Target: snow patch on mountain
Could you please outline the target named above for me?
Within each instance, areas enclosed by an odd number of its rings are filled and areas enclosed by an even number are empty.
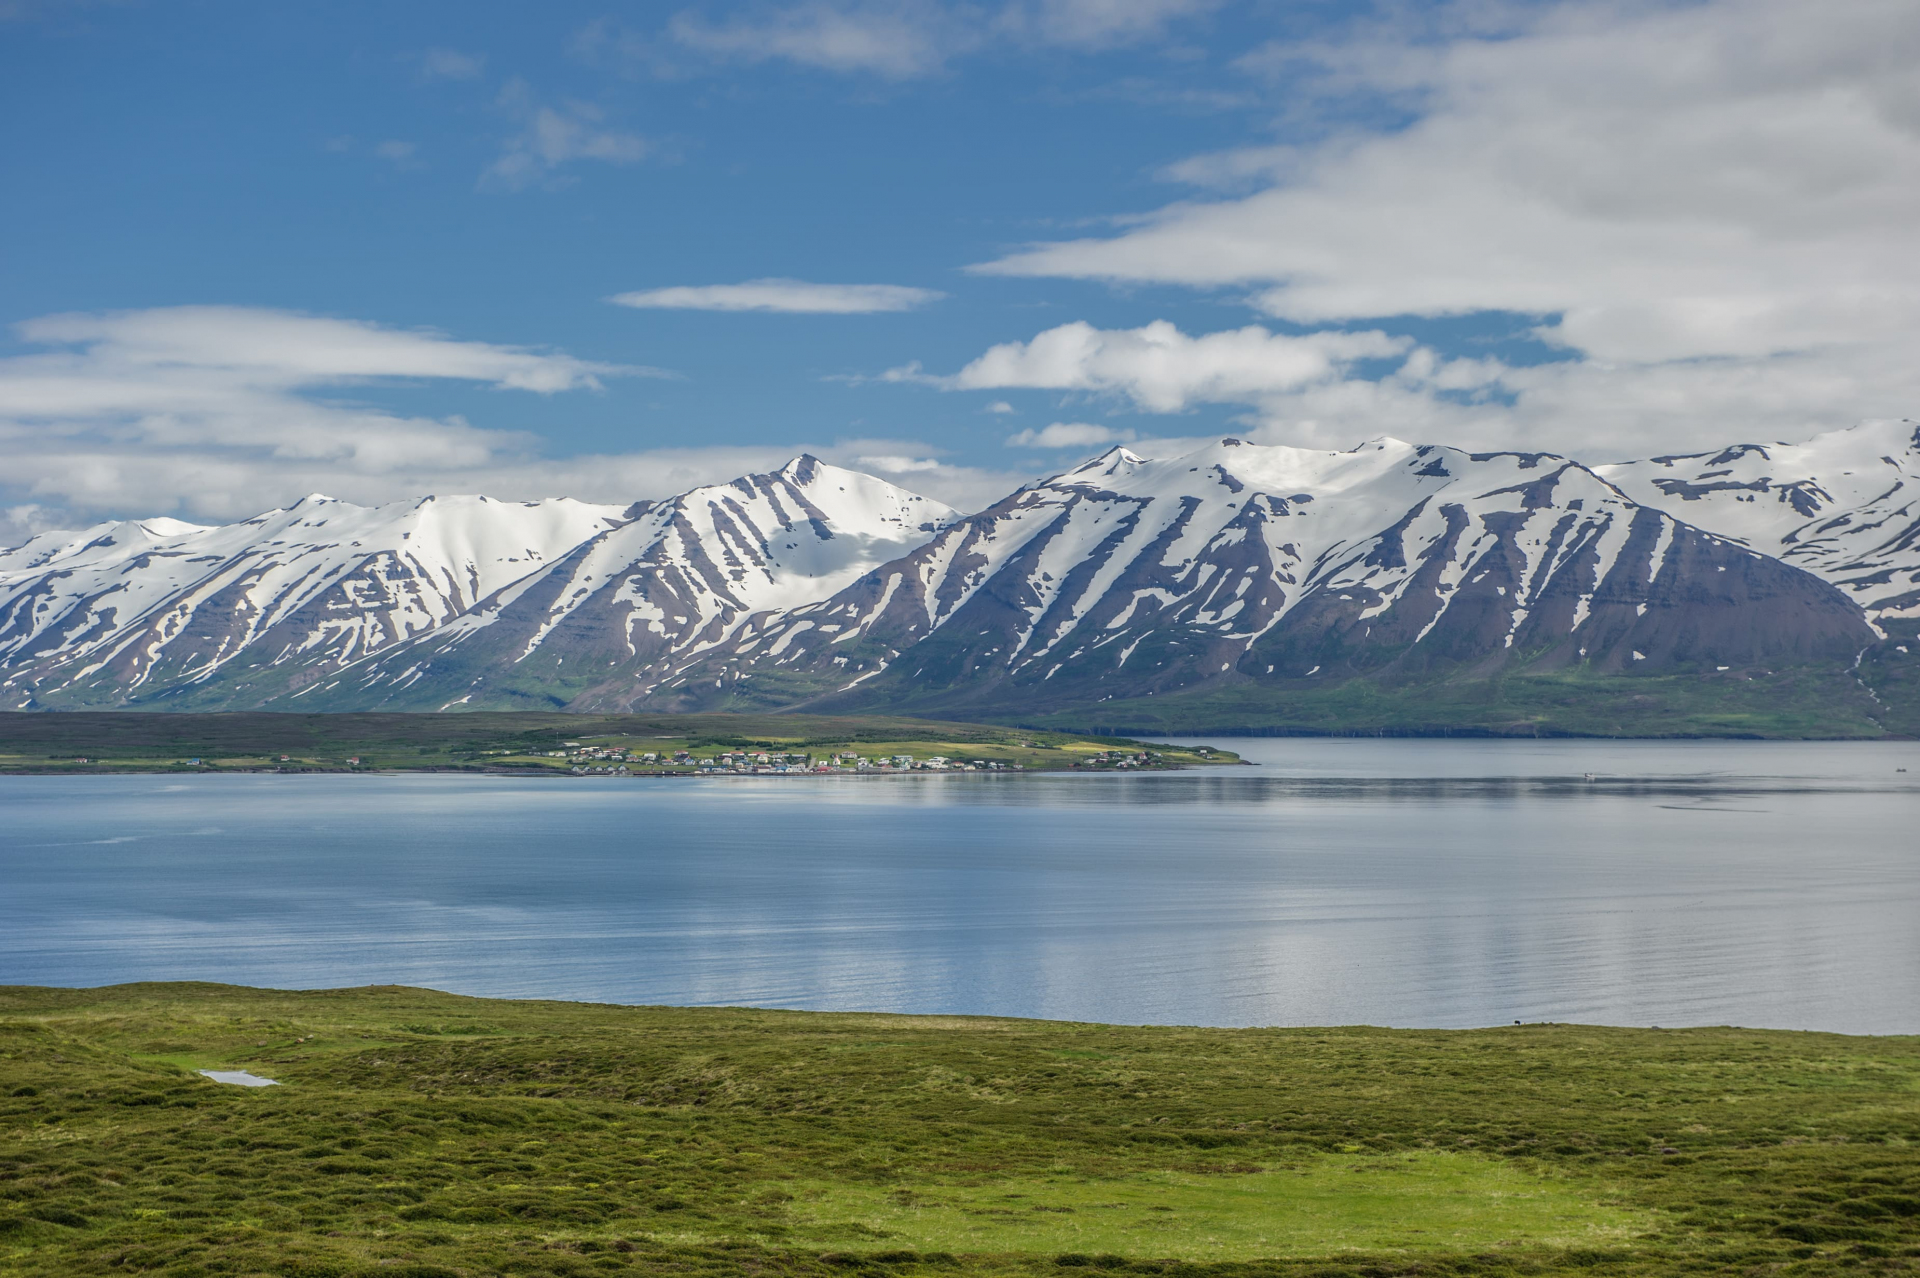
[[[1179,457],[1151,459],[1121,447],[1019,491],[825,600],[754,620],[737,642],[687,654],[660,687],[682,705],[702,688],[727,689],[805,674],[838,691],[876,698],[1031,696],[1107,700],[1235,678],[1288,679],[1460,667],[1491,672],[1513,659],[1538,668],[1672,670],[1773,652],[1783,660],[1853,654],[1871,636],[1855,611],[1818,581],[1642,505],[1578,462],[1548,454],[1478,453],[1381,437],[1345,452],[1256,445],[1228,437]]]
[[[832,594],[871,569],[916,547],[961,516],[942,503],[872,477],[802,455],[777,471],[698,488],[670,499],[633,508],[631,521],[591,539],[553,567],[486,601],[418,648],[436,658],[510,632],[511,663],[522,663],[569,630],[592,630],[602,642],[617,634],[621,650],[593,657],[603,666],[709,649],[731,639],[750,616],[794,607]],[[405,675],[393,672],[401,657],[394,653],[365,671],[367,688]]]
[[[167,520],[127,521],[64,537],[44,534],[0,558],[0,666],[7,695],[36,697],[96,678],[130,693],[157,678],[203,680],[246,652],[271,665],[318,653],[338,662],[445,623],[483,598],[625,517],[624,508],[561,499],[506,503],[479,496],[431,497],[368,508],[318,495],[237,524],[204,527]]]
[[[1920,426],[1912,421],[1881,421],[1821,434],[1801,444],[1743,444],[1709,452],[1595,467],[1595,471],[1637,501],[1780,558],[1834,583],[1874,618],[1920,617]]]
[[[183,708],[703,708],[858,702],[964,711],[967,696],[997,714],[1026,697],[1078,704],[1250,679],[1316,684],[1339,678],[1588,666],[1597,673],[1853,659],[1874,638],[1864,616],[1920,615],[1920,527],[1912,506],[1917,446],[1910,424],[1832,433],[1800,446],[1751,446],[1596,469],[1548,453],[1479,453],[1382,437],[1345,451],[1262,446],[1227,437],[1175,458],[1115,448],[968,516],[877,478],[800,456],[778,470],[627,506],[450,497],[362,507],[316,495],[241,523],[210,527],[157,518],[40,535],[0,554],[0,703],[11,709],[166,703]]]

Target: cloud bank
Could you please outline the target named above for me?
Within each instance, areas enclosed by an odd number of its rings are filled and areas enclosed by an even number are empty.
[[[1661,430],[1713,436],[1790,433],[1871,417],[1914,415],[1920,387],[1911,353],[1920,337],[1920,254],[1913,251],[1912,210],[1920,205],[1920,30],[1906,0],[1854,0],[1812,7],[1787,0],[1722,0],[1668,7],[1605,1],[1532,10],[1446,11],[1454,20],[1518,14],[1504,25],[1457,37],[1310,47],[1276,44],[1242,59],[1244,70],[1296,77],[1309,65],[1324,94],[1406,110],[1412,123],[1391,133],[1337,132],[1312,145],[1199,157],[1172,171],[1189,181],[1259,181],[1253,195],[1173,204],[1118,235],[1036,245],[975,268],[986,273],[1246,289],[1255,308],[1303,326],[1506,312],[1535,317],[1539,336],[1575,358],[1531,367],[1490,369],[1488,402],[1465,414],[1415,367],[1396,385],[1342,387],[1342,403],[1521,438],[1544,434],[1564,446],[1598,437],[1629,448]],[[1129,395],[1162,412],[1189,397],[1176,374],[1171,392]],[[1305,383],[1297,415],[1315,419],[1339,406],[1307,392]],[[1008,362],[992,351],[962,378]]]

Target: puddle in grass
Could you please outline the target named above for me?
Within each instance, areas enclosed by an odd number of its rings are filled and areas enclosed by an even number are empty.
[[[199,1074],[219,1083],[251,1087],[261,1087],[279,1085],[277,1080],[261,1077],[245,1071],[198,1070]]]

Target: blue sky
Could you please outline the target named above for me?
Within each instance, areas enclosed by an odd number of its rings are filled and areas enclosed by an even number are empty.
[[[1914,416],[1920,279],[1908,224],[1920,178],[1914,25],[1898,4],[1842,0],[1817,19],[1781,0],[1681,4],[1379,5],[1202,0],[890,0],[632,5],[104,3],[0,3],[0,88],[8,113],[0,313],[0,502],[19,529],[129,513],[233,518],[318,488],[361,501],[449,490],[622,499],[724,478],[806,447],[967,506],[1122,439],[1147,452],[1228,430],[1267,442],[1342,447],[1381,434],[1483,447],[1546,447],[1605,461],[1678,446],[1803,435],[1877,416]],[[890,288],[858,294],[775,284],[752,296],[799,310],[731,310],[728,287],[765,279]],[[679,287],[648,306],[607,299]]]

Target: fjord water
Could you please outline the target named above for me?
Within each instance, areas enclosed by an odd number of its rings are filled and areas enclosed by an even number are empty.
[[[1920,1033],[1920,746],[1909,744],[1663,743],[1223,740],[1259,766],[1163,774],[650,780],[295,775],[0,779],[0,983],[75,985],[184,978],[292,988],[399,982],[480,995],[1015,1015],[1131,1023],[1467,1026],[1542,1020],[1669,1026],[1717,1023],[1869,1033]]]

